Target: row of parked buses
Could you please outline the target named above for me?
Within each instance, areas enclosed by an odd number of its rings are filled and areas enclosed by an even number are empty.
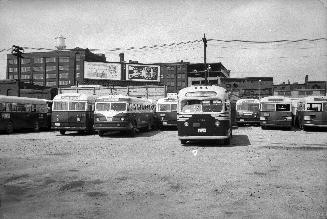
[[[264,129],[271,127],[288,128],[297,127],[306,130],[312,127],[327,127],[327,96],[313,96],[302,98],[291,98],[280,96],[270,96],[259,99],[241,99],[236,102],[236,121],[239,126],[246,124],[258,124]]]

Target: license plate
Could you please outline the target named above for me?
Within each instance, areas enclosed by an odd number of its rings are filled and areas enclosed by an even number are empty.
[[[60,123],[55,123],[55,126],[60,126]]]
[[[163,122],[163,125],[167,125],[167,122]]]
[[[243,120],[245,119],[240,119],[241,122],[245,121]]]
[[[198,131],[198,133],[206,133],[206,128],[199,128]]]

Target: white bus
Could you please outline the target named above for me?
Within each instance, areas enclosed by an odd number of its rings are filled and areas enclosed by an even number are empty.
[[[167,97],[159,99],[156,104],[156,114],[159,121],[159,127],[169,126],[173,126],[177,127],[177,105],[178,101],[177,96],[177,92],[176,95],[168,94],[167,93]]]

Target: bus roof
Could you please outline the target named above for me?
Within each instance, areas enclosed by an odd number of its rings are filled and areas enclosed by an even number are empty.
[[[225,88],[213,85],[207,85],[209,86],[202,85],[204,86],[192,86],[181,89],[178,94],[178,98],[188,99],[191,98],[201,98],[216,97],[222,99],[228,99],[228,96]],[[216,92],[216,95],[200,96],[195,95],[200,91],[215,92]],[[187,96],[188,93],[192,93],[192,96]]]
[[[303,98],[304,102],[326,102],[327,100],[327,96],[307,96],[309,97],[305,97]]]
[[[164,97],[166,98],[162,98],[158,99],[157,104],[170,103],[177,103],[178,101],[178,99],[176,98]]]
[[[259,99],[240,99],[236,101],[236,104],[241,104],[246,102],[251,103],[255,103],[259,104],[260,103]]]
[[[32,98],[26,97],[8,96],[0,95],[0,102],[13,103],[31,104],[46,104],[50,101],[45,99]]]
[[[290,98],[283,96],[266,96],[268,97],[264,97],[260,99],[260,102],[264,102],[277,103],[281,103],[283,102],[290,103],[292,102]]]
[[[113,102],[111,101],[117,102],[121,101],[125,102],[143,104],[154,104],[154,101],[144,98],[133,97],[125,95],[121,95],[119,94],[117,95],[107,95],[101,96],[96,99],[96,102]]]
[[[73,101],[71,100],[77,101],[81,101],[94,102],[95,100],[98,96],[93,94],[75,93],[65,93],[63,94],[59,94],[54,97],[53,101],[57,101],[61,100],[66,101],[68,100]]]

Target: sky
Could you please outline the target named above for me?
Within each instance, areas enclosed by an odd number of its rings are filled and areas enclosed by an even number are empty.
[[[30,48],[43,48],[37,51],[49,51],[43,49],[55,49],[56,42],[55,38],[61,34],[66,38],[67,49],[78,47],[91,49],[94,53],[105,53],[108,62],[119,61],[119,53],[123,52],[126,60],[134,60],[144,63],[187,61],[193,63],[202,63],[204,59],[203,44],[202,40],[204,33],[208,41],[207,52],[207,62],[220,62],[231,71],[231,77],[273,77],[275,84],[289,81],[303,83],[305,75],[309,75],[309,80],[327,80],[327,0],[171,0],[83,0],[57,1],[43,0],[0,0],[0,79],[6,79],[6,54],[10,54],[12,45],[26,47],[25,52],[32,52],[37,50]],[[295,42],[291,42],[302,39],[309,39]],[[273,41],[288,40],[280,42]]]

